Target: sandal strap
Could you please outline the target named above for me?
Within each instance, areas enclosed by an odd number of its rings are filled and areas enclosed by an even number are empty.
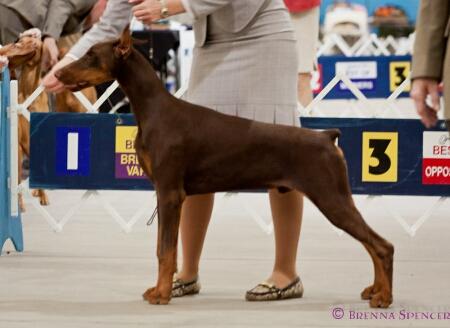
[[[182,281],[184,280],[174,278],[173,283],[173,290],[180,289],[185,289],[191,286],[192,285],[196,284],[198,281],[198,277],[194,279],[195,280],[184,282],[186,281]]]

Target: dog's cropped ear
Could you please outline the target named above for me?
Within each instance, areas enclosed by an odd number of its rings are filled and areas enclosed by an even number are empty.
[[[127,58],[131,52],[132,48],[132,39],[130,29],[130,25],[127,25],[122,34],[119,40],[115,46],[114,48],[114,52],[117,57],[122,58]]]

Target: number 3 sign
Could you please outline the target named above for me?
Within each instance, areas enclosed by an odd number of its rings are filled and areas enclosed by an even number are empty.
[[[411,68],[411,63],[409,62],[391,62],[390,65],[390,91],[393,92],[407,79],[410,74]],[[407,92],[411,91],[410,90],[410,84],[405,90]]]
[[[363,132],[362,165],[362,181],[367,182],[397,182],[398,178],[398,133],[394,132]]]

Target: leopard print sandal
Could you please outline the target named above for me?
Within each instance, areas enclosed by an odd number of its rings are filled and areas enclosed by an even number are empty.
[[[282,300],[294,298],[302,298],[304,290],[303,285],[299,277],[298,277],[289,284],[283,288],[279,288],[272,284],[265,282],[259,284],[255,287],[247,292],[245,297],[247,301],[267,301]]]
[[[191,281],[186,282],[182,280],[175,277],[174,276],[172,287],[172,297],[182,297],[187,295],[191,295],[198,294],[200,290],[201,286],[198,280],[198,277]]]

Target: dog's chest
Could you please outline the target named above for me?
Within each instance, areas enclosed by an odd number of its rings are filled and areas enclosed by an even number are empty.
[[[143,144],[141,140],[141,133],[138,133],[135,140],[135,148],[139,163],[147,176],[150,180],[153,180],[152,163],[151,159],[150,154],[147,149],[143,146]]]

